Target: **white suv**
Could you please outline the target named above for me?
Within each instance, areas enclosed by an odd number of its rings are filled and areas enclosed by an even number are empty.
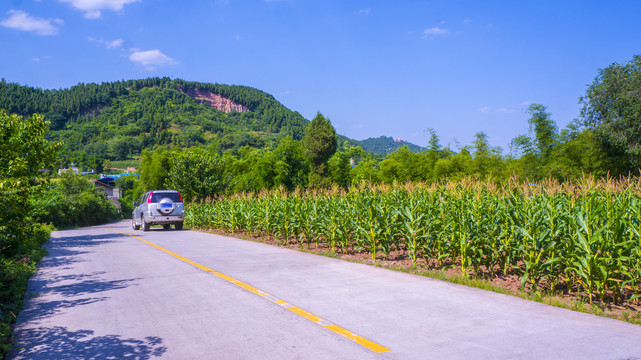
[[[182,230],[184,218],[184,206],[182,198],[178,191],[174,190],[154,190],[146,193],[141,197],[140,204],[134,201],[135,208],[132,213],[132,228],[138,231],[142,225],[143,231],[148,231],[151,225],[162,225],[165,230],[169,229],[172,223],[176,230]]]

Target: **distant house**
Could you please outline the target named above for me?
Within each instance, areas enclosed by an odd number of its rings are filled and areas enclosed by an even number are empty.
[[[87,175],[92,175],[94,174],[94,170],[93,169],[87,172],[79,172],[79,168],[72,163],[69,169],[65,168],[62,168],[58,170],[58,173],[59,175],[63,173],[68,171],[72,171],[74,174]]]
[[[119,195],[119,189],[115,187],[113,183],[113,179],[108,179],[112,181],[111,185],[108,181],[102,181],[106,178],[102,178],[100,179],[92,179],[91,181],[96,187],[104,190],[107,195],[107,198],[111,200],[118,209],[119,213],[121,210],[120,204],[118,200],[120,196]]]

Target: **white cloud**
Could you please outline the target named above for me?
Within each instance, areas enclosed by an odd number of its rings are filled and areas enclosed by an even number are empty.
[[[116,48],[120,47],[123,43],[123,39],[116,39],[114,40],[105,42],[105,46],[109,49],[112,48]]]
[[[21,10],[8,10],[9,17],[6,19],[0,22],[0,25],[5,27],[23,31],[33,32],[39,35],[53,35],[57,34],[59,29],[58,26],[64,25],[64,21],[60,19],[48,19],[36,18]]]
[[[371,13],[371,9],[362,9],[358,11],[360,12],[358,13],[368,15]]]
[[[483,106],[485,107],[482,107],[476,110],[482,113],[489,113],[491,110],[491,108],[487,106]]]
[[[84,17],[88,19],[96,19],[101,18],[102,14],[102,10],[122,11],[123,7],[128,4],[141,1],[142,0],[59,0],[60,2],[69,3],[73,7],[79,10],[84,12]]]
[[[121,47],[124,41],[123,39],[107,40],[100,39],[96,39],[91,37],[88,37],[88,41],[93,42],[100,44],[104,46],[108,49],[112,49]]]
[[[167,65],[174,65],[178,63],[178,62],[162,53],[161,51],[156,49],[154,50],[141,51],[137,49],[131,49],[132,53],[129,57],[130,61],[136,62],[144,66],[148,70],[153,70],[158,67],[161,67]]]
[[[423,35],[424,38],[437,36],[447,34],[449,33],[449,30],[440,28],[438,27],[432,27],[434,28],[429,28],[424,30]]]

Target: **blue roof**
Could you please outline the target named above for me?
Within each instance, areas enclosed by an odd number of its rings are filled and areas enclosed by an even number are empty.
[[[139,174],[133,174],[125,173],[123,174],[103,175],[103,179],[106,178],[112,179],[116,179],[123,176],[139,176]]]

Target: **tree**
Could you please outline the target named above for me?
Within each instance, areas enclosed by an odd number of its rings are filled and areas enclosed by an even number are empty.
[[[463,147],[458,154],[453,155],[437,160],[434,166],[434,175],[436,179],[447,179],[457,181],[469,175],[472,170],[472,158],[467,147]]]
[[[546,111],[548,108],[540,104],[531,104],[526,111],[530,116],[528,120],[529,126],[529,134],[525,135],[520,135],[513,139],[510,144],[511,155],[520,157],[512,163],[513,169],[516,173],[524,178],[534,180],[547,177],[550,171],[549,165],[552,160],[552,153],[558,155],[560,152],[554,150],[562,143],[558,133],[558,128],[553,120],[550,119],[551,114]]]
[[[427,131],[430,135],[430,137],[428,143],[429,147],[428,148],[429,151],[434,153],[438,153],[441,151],[442,147],[439,141],[439,138],[435,131],[431,128],[428,128]]]
[[[380,168],[380,177],[383,182],[387,183],[391,183],[395,180],[399,182],[414,181],[418,180],[422,177],[421,160],[420,155],[410,151],[407,146],[403,146],[390,154],[379,164]]]
[[[14,114],[9,116],[5,110],[0,109],[0,209],[0,255],[13,255],[19,249],[23,242],[29,241],[30,233],[33,229],[30,218],[31,206],[26,199],[39,188],[39,169],[53,166],[60,144],[47,141],[44,136],[48,129],[48,124],[41,115],[36,114],[26,119]]]
[[[501,155],[502,151],[500,147],[490,147],[488,136],[483,132],[479,132],[475,134],[473,162],[474,173],[478,174],[481,178],[491,177],[497,179],[501,179],[506,177],[506,169]]]
[[[305,134],[302,140],[303,152],[310,162],[312,167],[309,184],[312,187],[324,187],[329,185],[327,178],[327,162],[337,150],[337,135],[334,128],[328,118],[327,119],[319,112],[307,127]]]
[[[166,179],[166,187],[178,190],[186,202],[197,200],[202,200],[208,197],[214,197],[221,194],[227,187],[227,183],[225,180],[225,164],[222,159],[218,154],[208,152],[200,148],[193,148],[173,153],[171,160],[171,168]]]
[[[147,150],[142,151],[141,172],[141,183],[143,191],[164,189],[165,184],[171,165],[169,151],[163,148],[159,148],[152,152]]]
[[[548,159],[553,147],[558,143],[556,138],[558,129],[554,121],[550,119],[550,113],[546,112],[548,108],[540,104],[531,104],[527,111],[531,116],[528,122],[530,126],[530,132],[535,134],[535,139],[534,144],[543,159]]]
[[[353,163],[356,158],[360,158],[363,156],[364,152],[361,147],[357,146],[357,147],[350,146],[348,142],[345,141],[342,148],[333,155],[328,162],[329,169],[331,178],[334,183],[344,188],[347,188],[353,184],[353,174],[352,176]]]
[[[97,225],[119,218],[118,210],[112,201],[108,199],[105,192],[101,189],[95,187],[86,177],[68,171],[63,173],[59,181],[48,183],[40,194],[32,198],[31,202],[34,207],[33,214],[35,221],[52,224],[59,228],[64,227]]]
[[[356,166],[351,170],[352,182],[353,185],[357,185],[363,183],[367,183],[371,184],[380,182],[379,173],[378,161],[369,154],[365,153],[365,154],[361,156],[360,160]]]
[[[0,358],[4,358],[11,345],[12,326],[16,320],[16,316],[21,309],[21,303],[27,287],[27,280],[35,271],[37,262],[42,255],[41,247],[49,238],[49,230],[42,225],[35,222],[32,217],[33,207],[28,199],[40,190],[41,179],[39,169],[53,166],[60,143],[46,141],[45,136],[48,129],[48,124],[41,115],[34,115],[25,119],[15,114],[9,115],[6,110],[0,109],[0,210],[0,273]]]
[[[585,174],[592,174],[598,177],[606,176],[608,171],[606,153],[602,150],[602,145],[596,138],[592,129],[585,129],[584,131],[569,134],[564,137],[568,137],[559,143],[555,148],[548,163],[547,168],[551,176],[560,180],[581,178]],[[569,133],[569,131],[563,130],[563,134]]]
[[[229,189],[232,193],[258,191],[262,189],[273,188],[274,180],[276,176],[274,168],[274,158],[272,152],[246,146],[239,149],[239,157],[235,158],[231,152],[224,153],[223,160],[229,166],[226,166],[226,178],[230,179]]]
[[[605,145],[611,160],[622,170],[631,170],[637,172],[641,165],[641,55],[635,55],[632,60],[624,64],[615,63],[599,71],[593,82],[588,88],[585,95],[579,99],[582,105],[581,114],[584,125],[594,130],[596,135]]]
[[[275,186],[283,185],[287,190],[291,191],[298,187],[302,188],[306,186],[309,169],[309,165],[307,160],[303,153],[302,147],[300,141],[293,140],[290,136],[285,136],[280,142],[277,148],[273,151],[274,159],[274,170],[276,174],[274,181]]]

